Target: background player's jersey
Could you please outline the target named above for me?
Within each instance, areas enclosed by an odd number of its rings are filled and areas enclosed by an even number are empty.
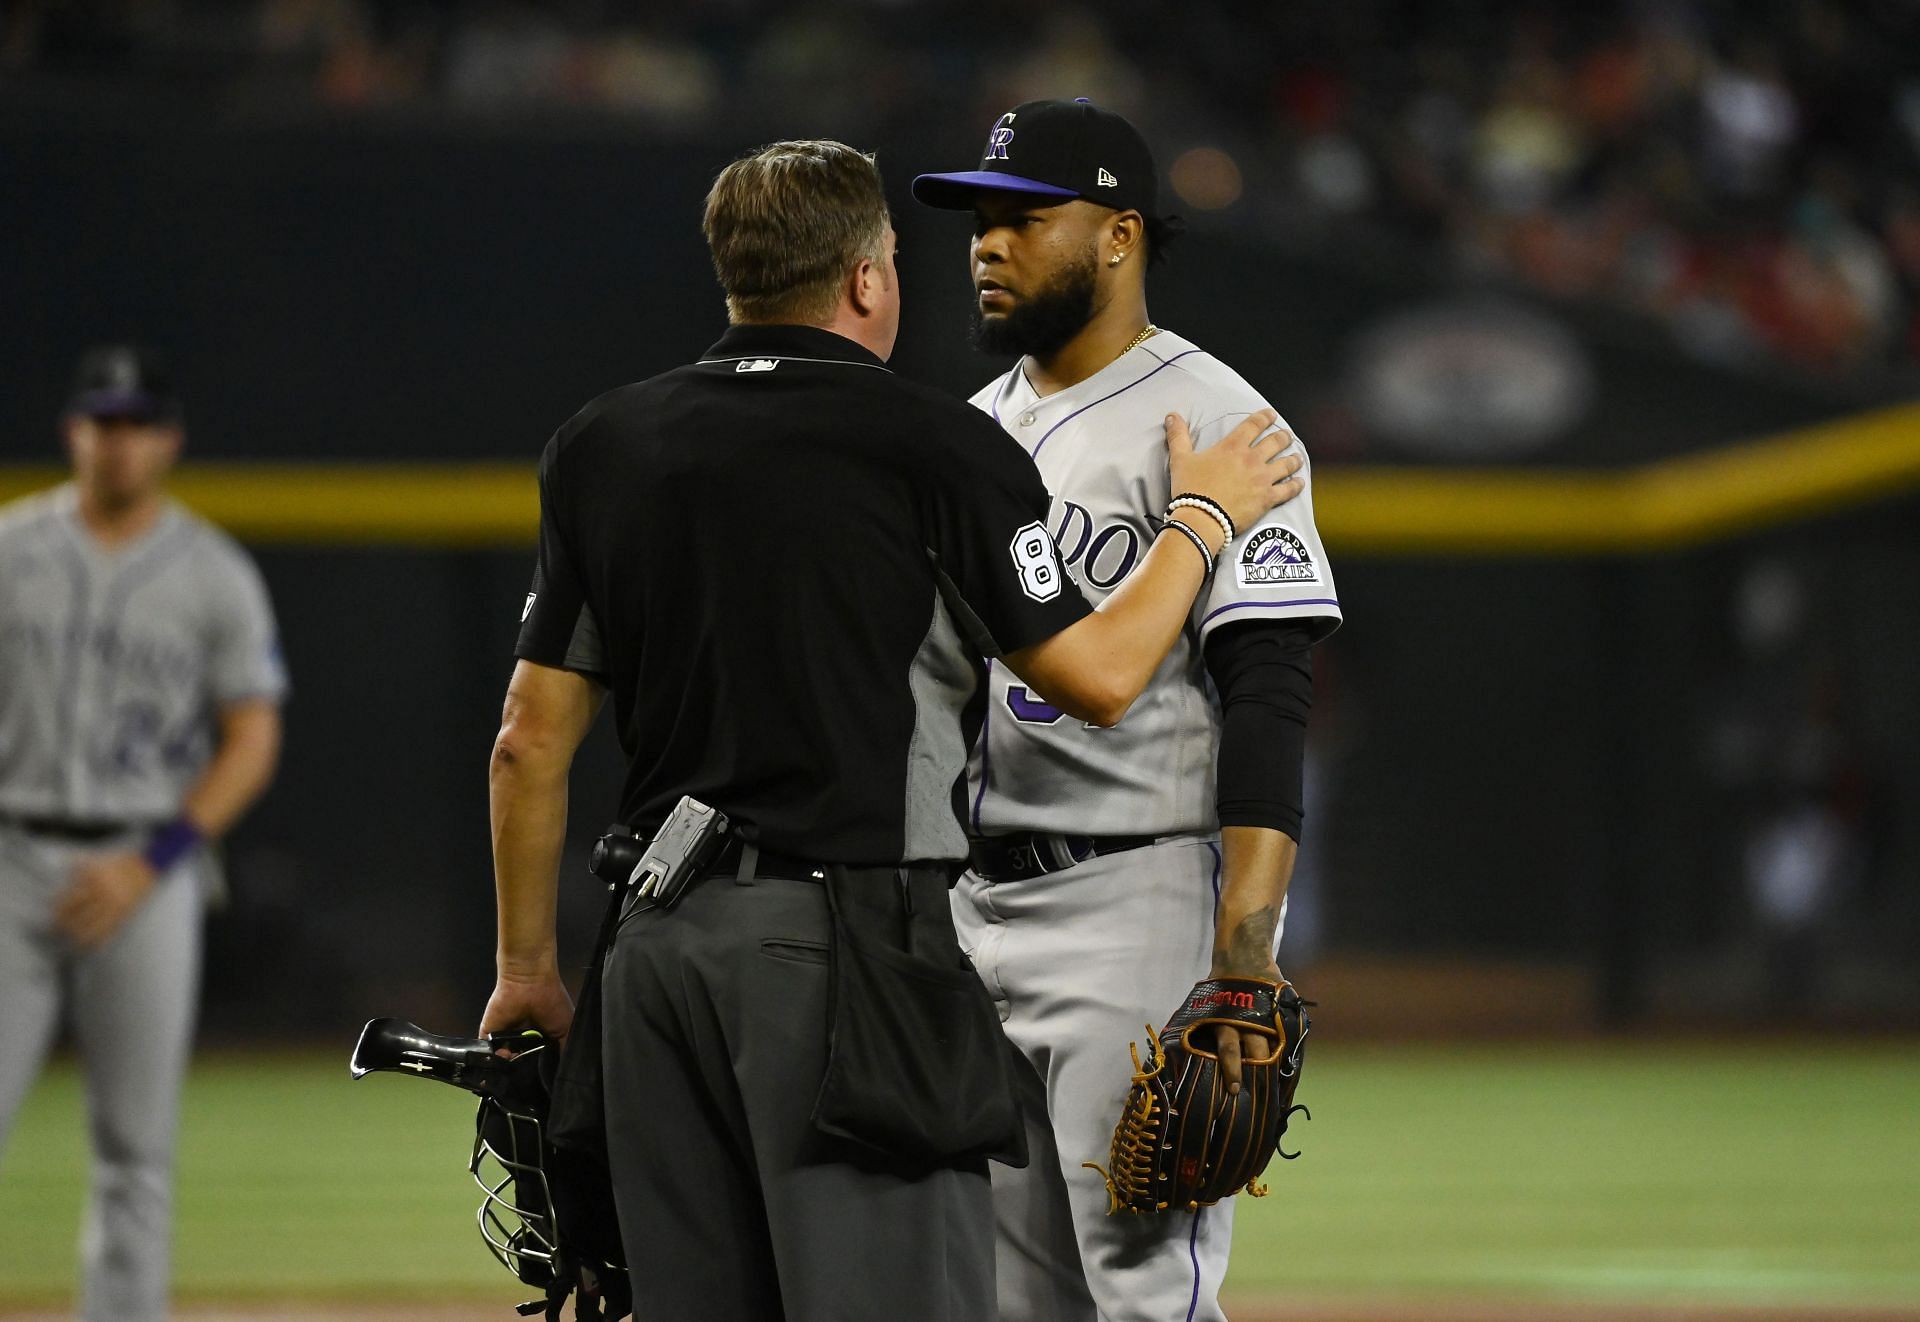
[[[0,509],[0,814],[109,823],[159,822],[171,818],[211,755],[216,709],[250,697],[280,698],[286,686],[271,607],[259,574],[246,553],[223,532],[171,504],[151,530],[115,551],[101,547],[80,524],[75,490],[69,485]]]
[[[969,761],[968,827],[975,835],[1027,830],[1085,834],[1170,834],[1214,829],[1219,705],[1202,663],[1201,644],[1214,629],[1236,621],[1311,617],[1329,634],[1342,618],[1334,583],[1314,522],[1310,463],[1300,471],[1308,489],[1241,533],[1221,557],[1214,579],[1203,589],[1186,630],[1126,718],[1112,730],[1086,726],[1039,701],[1002,663],[992,665],[986,722]],[[1173,412],[1185,417],[1199,448],[1210,446],[1267,403],[1236,372],[1181,337],[1161,331],[1090,378],[1044,399],[1038,398],[1018,365],[972,398],[1032,454],[1053,496],[1050,525],[1067,568],[1096,606],[1144,557],[1170,498],[1164,419]]]

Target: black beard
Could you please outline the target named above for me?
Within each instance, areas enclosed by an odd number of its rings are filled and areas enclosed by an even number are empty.
[[[1065,266],[1047,285],[1015,303],[1012,311],[991,321],[983,317],[976,301],[971,339],[975,347],[984,353],[1000,355],[1030,355],[1043,360],[1058,352],[1088,324],[1094,314],[1097,268],[1091,251],[1082,262]]]

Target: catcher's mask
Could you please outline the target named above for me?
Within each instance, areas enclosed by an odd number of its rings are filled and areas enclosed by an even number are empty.
[[[443,1037],[396,1018],[379,1018],[365,1025],[349,1065],[354,1079],[376,1071],[400,1072],[443,1081],[480,1097],[469,1172],[483,1195],[475,1220],[489,1252],[524,1284],[544,1291],[547,1299],[520,1306],[526,1316],[542,1311],[557,1322],[566,1297],[577,1291],[575,1318],[616,1322],[630,1312],[630,1292],[607,1171],[589,1158],[548,1142],[545,1121],[559,1055],[549,1039],[537,1033],[481,1039]],[[510,1058],[497,1054],[502,1047],[515,1051]]]

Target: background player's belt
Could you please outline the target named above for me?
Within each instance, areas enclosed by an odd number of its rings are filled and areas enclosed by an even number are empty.
[[[28,816],[0,813],[0,826],[10,827],[29,835],[72,842],[93,842],[131,834],[151,827],[150,823],[134,822],[85,821],[53,817]]]
[[[1117,853],[1150,845],[1158,838],[1151,835],[1117,836],[1068,835],[1036,832],[1025,832],[970,839],[970,862],[974,871],[988,881],[1016,880],[1065,870],[1092,857]]]

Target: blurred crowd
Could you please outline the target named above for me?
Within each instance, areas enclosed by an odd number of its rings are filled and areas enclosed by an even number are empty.
[[[1531,0],[1302,0],[1288,5],[1197,0],[1175,7],[1125,0],[1090,8],[981,0],[852,0],[809,4],[756,0],[470,0],[10,0],[0,30],[0,82],[148,79],[244,112],[304,103],[365,115],[417,108],[495,118],[566,113],[621,117],[658,134],[710,134],[791,122],[793,131],[870,137],[889,127],[980,122],[1033,95],[1086,95],[1134,115],[1158,142],[1188,218],[1319,243],[1327,237],[1513,278],[1555,296],[1609,302],[1659,319],[1687,351],[1715,360],[1832,374],[1920,371],[1920,7],[1911,0],[1600,0],[1578,6]]]

